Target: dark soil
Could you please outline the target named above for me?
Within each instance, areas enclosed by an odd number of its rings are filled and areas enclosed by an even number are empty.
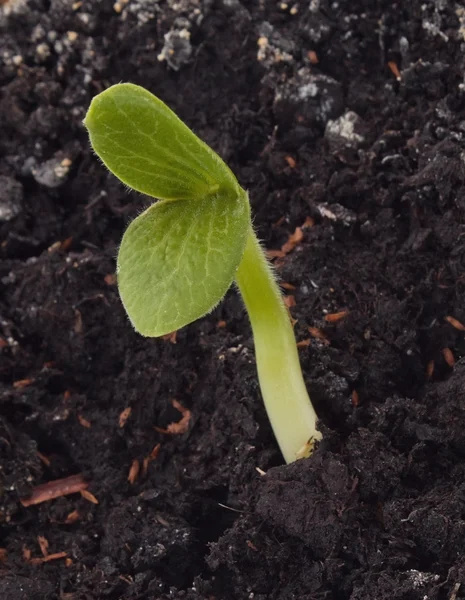
[[[456,600],[465,597],[465,325],[465,10],[450,0],[386,0],[298,1],[287,6],[273,0],[128,0],[1,0],[0,19],[0,599],[11,600],[175,599],[258,600]],[[312,458],[284,467],[259,396],[250,327],[234,289],[211,315],[177,333],[176,341],[143,339],[130,328],[114,284],[115,252],[125,226],[149,201],[125,190],[92,156],[81,121],[93,95],[120,80],[143,84],[162,98],[226,159],[250,194],[259,233],[268,248],[277,250],[307,220],[303,241],[277,265],[282,280],[294,286],[296,329],[303,369],[325,436]],[[80,473],[88,480],[90,496],[75,494],[26,508],[20,503],[37,485]],[[172,399],[192,411],[187,433],[170,436],[155,430],[181,418]],[[48,541],[48,552],[67,555],[41,563],[40,535]],[[349,311],[345,318],[327,322],[325,315]],[[143,469],[144,461],[159,443],[159,454]],[[127,407],[132,411],[123,427],[119,417]]]

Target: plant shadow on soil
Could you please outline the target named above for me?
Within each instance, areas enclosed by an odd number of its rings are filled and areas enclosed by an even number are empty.
[[[0,593],[10,600],[169,599],[237,599],[440,600],[465,598],[465,446],[464,275],[465,13],[457,4],[436,0],[429,2],[297,2],[184,0],[180,2],[35,0],[9,1],[0,4]],[[311,459],[283,467],[260,400],[249,324],[234,289],[211,315],[177,333],[176,340],[144,340],[131,330],[118,298],[114,275],[116,249],[125,226],[150,200],[127,192],[92,156],[81,121],[93,95],[118,81],[133,81],[158,94],[206,141],[221,154],[250,193],[257,229],[267,248],[277,250],[305,223],[301,243],[274,263],[290,297],[304,373],[321,421],[324,439]],[[74,494],[27,508],[19,503],[38,485],[80,473],[90,483],[85,495]],[[170,436],[156,430],[181,419],[171,400],[192,411],[186,432]],[[60,558],[38,561],[47,552]],[[347,310],[341,319],[324,318]]]

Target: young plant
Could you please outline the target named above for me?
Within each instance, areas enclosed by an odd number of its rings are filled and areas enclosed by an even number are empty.
[[[161,336],[189,324],[212,310],[222,299],[234,280],[237,284],[248,312],[252,327],[260,386],[267,412],[280,448],[287,463],[311,453],[313,442],[321,437],[316,428],[316,415],[304,385],[292,326],[277,283],[252,226],[248,196],[221,158],[196,136],[163,102],[143,88],[132,84],[117,84],[93,98],[84,122],[88,130],[92,147],[108,169],[126,185],[158,200],[130,224],[123,237],[117,260],[118,287],[123,304],[134,327],[141,335],[152,337]]]

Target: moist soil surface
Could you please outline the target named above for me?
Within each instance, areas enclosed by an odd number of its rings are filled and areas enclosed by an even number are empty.
[[[465,598],[465,254],[465,8],[448,0],[344,1],[132,0],[2,0],[0,10],[0,598],[11,600],[175,599],[202,600],[335,599],[444,600]],[[284,467],[260,398],[249,322],[235,290],[208,316],[165,339],[144,339],[132,331],[115,286],[115,255],[124,228],[151,200],[126,190],[92,155],[82,121],[92,96],[120,80],[144,85],[163,99],[226,160],[250,194],[257,231],[272,256],[293,316],[304,376],[321,421],[323,439],[312,457]],[[52,482],[73,476],[83,491],[28,506],[27,499]]]

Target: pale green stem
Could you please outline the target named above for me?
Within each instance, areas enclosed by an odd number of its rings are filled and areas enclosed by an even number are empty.
[[[287,463],[308,455],[311,451],[314,441],[321,438],[321,434],[316,428],[316,414],[309,398],[303,378],[295,338],[289,316],[273,273],[255,234],[251,226],[243,257],[236,275],[236,282],[245,303],[252,327],[255,346],[255,354],[261,391],[272,427],[282,453]]]

